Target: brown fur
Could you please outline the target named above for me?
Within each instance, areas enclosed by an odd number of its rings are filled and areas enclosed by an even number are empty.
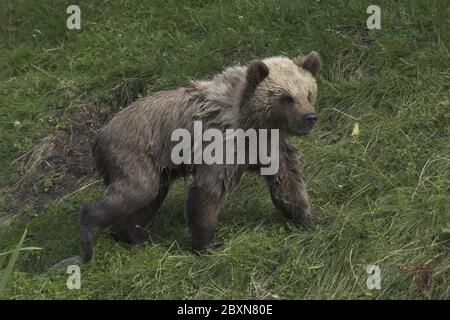
[[[90,203],[84,209],[80,219],[82,260],[89,261],[93,255],[97,233],[101,229],[109,227],[115,238],[130,243],[138,243],[148,239],[142,229],[159,209],[174,179],[189,174],[193,175],[193,182],[189,188],[186,208],[187,220],[191,233],[192,249],[200,252],[213,242],[220,207],[245,170],[256,170],[259,165],[173,165],[170,157],[171,151],[176,142],[171,142],[171,134],[175,129],[184,128],[192,132],[195,119],[203,121],[203,129],[216,128],[223,131],[228,128],[280,129],[280,164],[278,173],[267,178],[273,203],[286,217],[301,225],[309,224],[312,218],[296,152],[289,141],[289,136],[306,134],[312,129],[315,119],[313,104],[317,93],[316,76],[320,67],[320,57],[314,53],[291,60],[283,56],[253,61],[247,66],[230,67],[210,81],[196,81],[189,86],[173,90],[160,92],[137,101],[117,114],[100,132],[92,148],[98,172],[103,177],[107,187],[104,199]]]

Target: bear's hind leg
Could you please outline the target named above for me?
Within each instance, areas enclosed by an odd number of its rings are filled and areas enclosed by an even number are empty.
[[[160,208],[169,190],[170,184],[169,180],[161,184],[161,185],[157,196],[150,205],[136,211],[130,218],[125,221],[115,223],[111,227],[111,233],[115,240],[124,242],[130,244],[139,244],[147,241],[152,242],[154,241],[144,229],[155,216]]]
[[[110,229],[112,237],[117,241],[119,241],[130,244],[139,244],[147,241],[151,241],[151,238],[145,233],[144,229],[151,219],[154,213],[150,209],[150,205],[144,208],[136,211],[133,216],[128,219],[124,221],[118,222],[112,225]]]
[[[100,230],[129,219],[134,214],[141,211],[150,206],[157,196],[159,191],[159,173],[149,165],[139,167],[135,164],[135,175],[129,175],[113,182],[107,187],[105,199],[99,201],[95,201],[88,204],[83,211],[80,218],[80,225],[81,249],[80,256],[84,263],[92,259],[96,242],[97,234]]]

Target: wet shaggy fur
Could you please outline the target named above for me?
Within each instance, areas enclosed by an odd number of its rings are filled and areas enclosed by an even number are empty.
[[[258,165],[181,164],[176,166],[171,160],[171,149],[177,142],[170,141],[174,129],[183,128],[193,132],[194,121],[202,121],[203,129],[216,128],[223,132],[228,128],[255,129],[280,129],[279,171],[274,175],[266,176],[271,197],[275,206],[288,218],[300,225],[308,225],[312,219],[304,184],[300,172],[296,151],[289,141],[291,136],[307,134],[312,128],[316,119],[313,105],[318,90],[315,79],[320,67],[320,59],[317,53],[313,52],[305,57],[299,57],[292,60],[286,57],[275,57],[253,61],[247,66],[236,66],[226,69],[209,81],[195,81],[186,87],[156,93],[135,102],[118,113],[99,133],[93,148],[97,171],[102,176],[107,187],[104,199],[90,203],[84,208],[80,220],[81,242],[81,259],[88,262],[93,256],[97,234],[101,229],[109,228],[116,239],[130,243],[139,243],[150,239],[143,230],[161,206],[173,180],[181,176],[192,175],[193,181],[189,188],[186,209],[187,222],[191,233],[191,246],[194,251],[201,251],[213,243],[220,208],[227,196],[238,182],[243,172],[248,170],[253,171],[259,169]]]

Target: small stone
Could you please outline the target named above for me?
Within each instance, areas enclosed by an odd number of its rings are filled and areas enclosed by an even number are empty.
[[[49,267],[49,271],[56,271],[62,269],[66,269],[68,266],[73,265],[79,265],[81,262],[81,260],[79,256],[75,256],[68,258],[61,261],[57,263],[50,268]]]

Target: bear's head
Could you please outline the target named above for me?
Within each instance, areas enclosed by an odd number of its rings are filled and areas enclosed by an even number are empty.
[[[292,59],[285,57],[273,57],[262,60],[254,60],[248,66],[246,72],[246,86],[240,106],[241,124],[246,127],[276,129],[291,135],[304,135],[309,133],[315,124],[317,117],[314,107],[317,91],[317,86],[315,78],[318,74],[321,64],[320,56],[314,51],[306,56]]]

